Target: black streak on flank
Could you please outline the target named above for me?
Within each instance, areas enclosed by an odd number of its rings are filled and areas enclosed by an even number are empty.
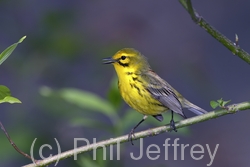
[[[141,83],[143,82],[139,80],[138,81],[138,77],[132,77],[133,81],[137,81]]]
[[[144,96],[142,95],[140,90],[139,87],[138,87],[134,84],[133,83],[134,88],[136,88],[138,92],[138,94],[142,97]]]
[[[136,77],[132,77],[133,81],[137,81],[139,79]]]
[[[119,61],[118,62],[119,64],[124,67],[128,67],[130,65],[127,63],[123,63]]]

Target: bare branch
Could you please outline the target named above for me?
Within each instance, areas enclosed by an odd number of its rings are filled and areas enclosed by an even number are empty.
[[[250,57],[249,53],[248,53],[239,47],[239,45],[235,45],[234,43],[214,28],[207,22],[206,22],[204,18],[199,15],[193,8],[192,5],[191,0],[179,0],[179,1],[182,5],[189,13],[191,17],[198,25],[204,29],[212,36],[216,39],[227,48],[232,52],[232,54],[236,55],[249,64],[250,64]]]
[[[115,145],[119,143],[129,142],[128,141],[128,137],[129,136],[125,135],[115,138],[114,138],[107,140],[101,141],[97,143],[92,144],[80,147],[76,149],[70,150],[54,156],[36,162],[36,164],[30,164],[23,167],[28,167],[45,166],[54,162],[70,157],[74,156],[74,155],[90,151],[96,148],[103,148],[98,146],[105,146]],[[176,129],[184,127],[201,122],[220,117],[224,115],[236,113],[236,112],[245,110],[250,109],[250,101],[246,102],[230,105],[228,106],[215,111],[212,111],[206,114],[194,117],[180,121],[176,123]],[[171,128],[168,124],[167,126],[163,126],[135,133],[135,137],[133,136],[134,140],[151,136],[155,136],[169,131]]]
[[[0,123],[1,129],[2,129],[10,143],[17,152],[26,157],[32,160],[32,158],[27,154],[20,150],[12,140],[8,133],[1,122]]]

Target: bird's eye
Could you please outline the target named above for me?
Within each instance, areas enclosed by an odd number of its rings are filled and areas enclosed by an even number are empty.
[[[121,59],[124,60],[126,59],[126,56],[121,56]]]

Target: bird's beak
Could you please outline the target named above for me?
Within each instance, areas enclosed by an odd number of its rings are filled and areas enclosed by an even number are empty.
[[[103,61],[104,64],[111,64],[116,62],[116,60],[111,57],[107,58],[104,58]]]

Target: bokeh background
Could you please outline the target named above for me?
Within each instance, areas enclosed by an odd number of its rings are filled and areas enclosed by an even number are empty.
[[[99,141],[127,133],[142,117],[139,113],[133,112],[135,117],[134,121],[126,120],[127,126],[124,131],[115,133],[111,130],[114,126],[105,114],[71,104],[57,96],[46,96],[42,93],[44,89],[60,90],[64,88],[74,88],[90,92],[106,100],[110,91],[110,86],[115,74],[113,67],[102,64],[102,58],[111,56],[120,49],[126,47],[132,47],[137,49],[147,57],[152,67],[161,77],[165,79],[187,98],[194,103],[209,111],[212,110],[208,102],[222,98],[237,103],[249,100],[250,91],[249,86],[250,80],[249,65],[233,54],[192,21],[189,15],[178,1],[159,0],[155,1],[131,0],[79,1],[56,0],[50,1],[24,0],[20,1],[6,0],[0,0],[0,50],[2,51],[25,35],[28,36],[0,68],[0,84],[8,86],[11,90],[13,96],[21,100],[23,104],[1,104],[1,120],[17,145],[25,152],[29,153],[31,144],[36,137],[35,158],[39,159],[38,151],[40,146],[46,143],[56,147],[54,137],[59,141],[63,152],[74,147],[73,139],[83,137],[91,140],[95,137]],[[180,150],[178,150],[178,159],[174,161],[173,148],[170,148],[168,161],[164,160],[164,149],[162,145],[167,138],[171,138],[171,143],[176,137],[180,138],[179,143],[192,145],[197,144],[204,145],[208,143],[213,151],[217,143],[219,147],[212,166],[219,167],[249,166],[250,147],[249,122],[250,113],[246,111],[193,125],[176,133],[168,133],[144,139],[144,151],[151,143],[160,145],[162,154],[158,160],[153,161],[144,156],[142,160],[135,161],[130,158],[130,151],[139,156],[139,141],[135,141],[135,147],[128,143],[122,144],[121,161],[102,161],[100,157],[98,161],[91,160],[92,152],[79,155],[79,160],[75,161],[71,158],[59,162],[58,166],[121,166],[138,165],[147,167],[156,166],[204,166],[211,161],[206,148],[203,160],[195,161],[189,155],[190,147],[186,149],[185,160],[180,160]],[[239,43],[242,48],[249,52],[250,28],[249,16],[250,12],[249,8],[250,2],[245,0],[231,1],[193,1],[194,7],[207,21],[230,39],[234,40],[236,32],[239,37]],[[16,152],[9,143],[4,134],[0,132],[0,166],[21,166],[32,162]],[[117,112],[121,121],[129,108],[126,104],[122,103]],[[44,148],[43,153],[44,157],[57,153],[56,149]],[[153,119],[137,129],[140,130],[155,127]],[[106,130],[96,124],[96,122],[102,122],[107,125]],[[90,124],[75,123],[82,118]],[[169,120],[166,114],[164,122],[168,124]],[[189,117],[194,116],[186,112]]]

